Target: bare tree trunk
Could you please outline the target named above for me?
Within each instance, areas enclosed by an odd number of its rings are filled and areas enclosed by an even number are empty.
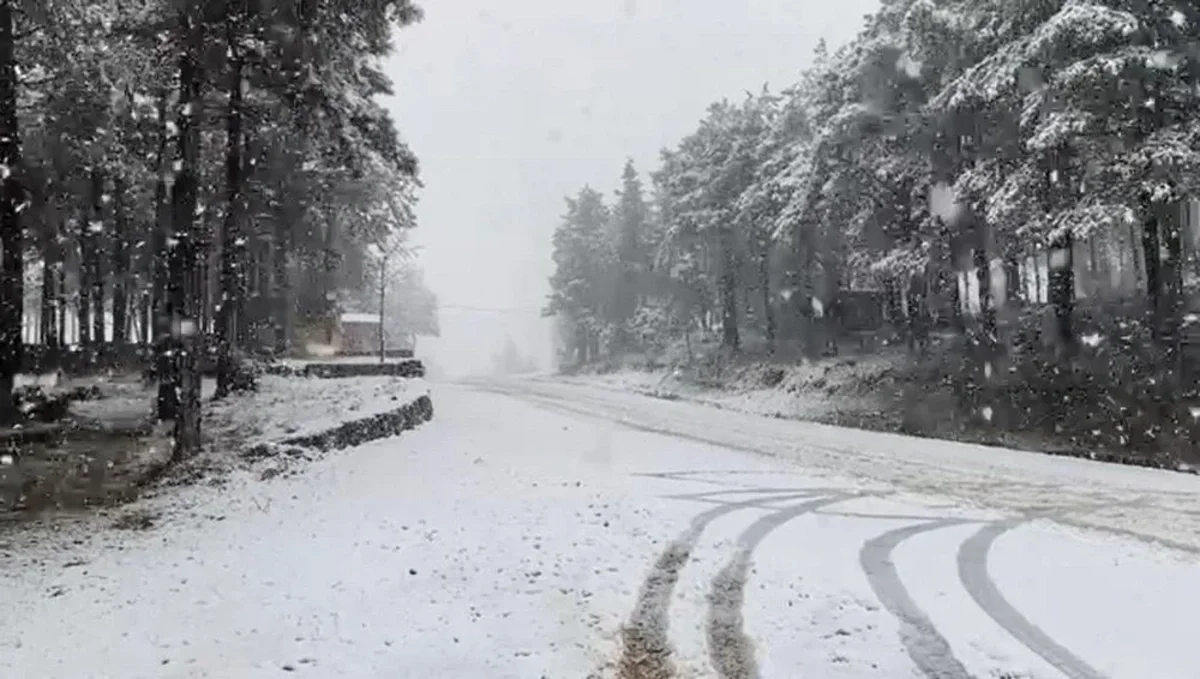
[[[24,297],[23,280],[23,234],[18,210],[23,200],[23,190],[13,172],[6,172],[0,180],[0,276],[0,424],[13,424],[19,417],[13,398],[15,378],[20,369],[23,349],[22,330]],[[18,79],[14,42],[15,37],[13,0],[0,0],[0,166],[13,169],[21,167],[21,157],[17,94]]]

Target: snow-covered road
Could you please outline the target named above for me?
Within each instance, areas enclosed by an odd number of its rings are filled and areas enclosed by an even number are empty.
[[[1065,677],[1196,678],[1200,667],[1191,643],[1200,615],[1200,478],[789,422],[547,381],[435,387],[436,419],[413,433],[327,457],[296,476],[263,482],[246,474],[222,488],[188,488],[135,509],[162,514],[150,531],[115,531],[100,517],[67,526],[57,535],[0,535],[0,597],[8,611],[0,632],[0,677],[216,677],[233,679],[281,676],[530,678],[803,677]]]

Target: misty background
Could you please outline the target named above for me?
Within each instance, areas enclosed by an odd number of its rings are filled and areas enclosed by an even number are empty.
[[[397,34],[397,51],[386,67],[396,84],[396,96],[387,101],[397,123],[422,164],[418,223],[413,242],[430,287],[439,296],[441,337],[420,339],[417,353],[447,378],[487,372],[509,336],[543,369],[551,365],[550,323],[541,317],[551,272],[550,238],[565,209],[563,198],[585,183],[610,195],[629,153],[644,174],[656,167],[659,151],[690,132],[711,102],[727,97],[735,100],[764,83],[779,91],[795,81],[822,37],[833,47],[854,37],[865,15],[878,7],[875,0],[748,0],[735,4],[710,0],[614,0],[576,3],[559,0],[512,0],[499,6],[488,0],[441,0],[424,4],[426,20]]]

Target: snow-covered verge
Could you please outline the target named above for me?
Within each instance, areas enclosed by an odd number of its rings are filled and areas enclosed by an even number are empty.
[[[1196,421],[1185,422],[1171,431],[1170,416],[1154,409],[1153,399],[1130,396],[1130,386],[1102,376],[1088,377],[1089,366],[1078,368],[1076,376],[1048,374],[1035,383],[1012,377],[997,382],[990,393],[973,385],[973,376],[959,364],[941,363],[936,358],[917,363],[904,349],[897,349],[817,361],[769,361],[747,358],[731,361],[714,354],[687,367],[595,368],[555,377],[566,382],[636,393],[669,400],[680,399],[752,414],[957,441],[995,445],[1110,462],[1196,473],[1200,468],[1200,451],[1188,430],[1196,430]],[[1038,375],[1059,371],[1041,370]]]
[[[128,501],[166,488],[198,482],[222,483],[233,470],[253,471],[263,477],[289,472],[298,460],[311,459],[324,450],[358,444],[398,433],[416,426],[433,416],[428,384],[421,380],[381,377],[325,380],[263,376],[258,392],[234,395],[217,402],[210,400],[216,385],[209,379],[202,384],[204,450],[196,457],[173,467],[170,423],[155,424],[152,419],[155,389],[132,376],[99,380],[100,398],[70,403],[70,424],[50,443],[29,446],[20,454],[0,458],[0,507],[42,510],[70,510]],[[9,515],[4,522],[11,525],[13,517],[31,518],[27,515]],[[41,517],[53,521],[62,517],[54,514]]]
[[[231,471],[253,469],[264,479],[297,471],[295,461],[309,461],[333,449],[340,449],[399,434],[432,418],[433,410],[429,384],[424,379],[381,376],[324,379],[311,377],[262,375],[257,392],[235,395],[212,404],[205,410],[203,429],[207,440],[204,453],[173,471],[173,478],[190,484],[205,478],[211,483],[221,483]]]
[[[316,434],[349,421],[365,418],[396,409],[431,392],[426,380],[383,376],[330,379],[304,378],[263,375],[257,392],[233,396],[211,404],[205,411],[205,429],[212,434],[214,447],[225,440],[234,445],[251,446],[297,436]]]
[[[878,383],[881,376],[902,366],[895,356],[870,356],[855,360],[784,365],[765,362],[752,362],[703,373],[685,368],[629,369],[615,371],[585,372],[561,377],[564,381],[629,391],[670,400],[680,398],[717,407],[782,418],[823,421],[854,413],[877,413],[885,395],[864,386]]]

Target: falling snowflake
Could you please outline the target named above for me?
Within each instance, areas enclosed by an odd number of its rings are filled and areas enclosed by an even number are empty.
[[[948,223],[953,223],[960,217],[963,211],[963,207],[959,201],[952,187],[943,182],[931,187],[929,194],[929,205],[931,213]]]
[[[921,75],[922,69],[922,64],[914,59],[909,54],[903,54],[896,60],[896,69],[911,78],[917,78]]]

